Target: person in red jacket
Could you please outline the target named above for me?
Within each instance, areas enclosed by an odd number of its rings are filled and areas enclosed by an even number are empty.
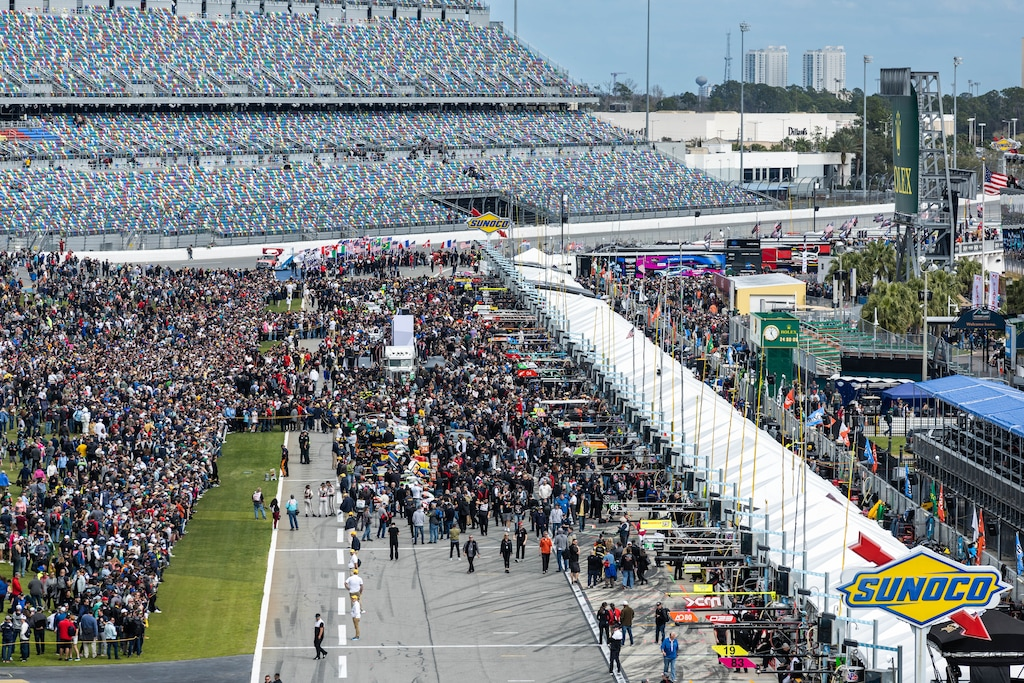
[[[542,561],[542,570],[545,575],[548,571],[550,561],[553,542],[546,530],[539,541],[539,545]]]
[[[18,599],[22,595],[23,591],[20,579],[20,573],[15,573],[11,582],[9,590],[12,604],[14,604]]]
[[[58,659],[70,661],[72,654],[72,644],[77,631],[74,621],[73,615],[68,615],[56,624],[56,631]],[[76,661],[78,659],[76,651]]]

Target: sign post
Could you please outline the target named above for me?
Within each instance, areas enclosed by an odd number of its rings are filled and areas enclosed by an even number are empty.
[[[850,609],[883,609],[913,626],[915,637],[915,682],[923,683],[927,680],[926,629],[936,623],[951,619],[962,628],[964,635],[985,640],[992,639],[979,616],[965,610],[970,609],[982,611],[998,605],[1000,594],[1012,587],[1002,581],[998,570],[989,566],[966,566],[923,547],[918,547],[902,558],[894,559],[873,541],[861,535],[851,550],[877,567],[857,572],[850,581],[837,588]]]

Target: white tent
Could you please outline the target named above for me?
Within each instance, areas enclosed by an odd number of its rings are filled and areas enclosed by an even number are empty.
[[[836,624],[846,638],[888,646],[905,645],[903,680],[914,680],[913,636],[910,626],[883,610],[860,610],[852,613],[839,601],[835,588],[842,583],[842,572],[867,565],[865,561],[848,549],[863,532],[892,557],[907,555],[908,549],[875,522],[864,517],[832,484],[807,470],[796,456],[734,410],[732,406],[639,332],[629,335],[633,324],[613,311],[607,301],[556,290],[538,290],[551,318],[574,341],[589,349],[596,365],[605,373],[676,450],[684,443],[693,445],[696,464],[720,472],[728,487],[724,494],[751,501],[757,516],[750,519],[751,528],[785,533],[785,548],[780,534],[767,535],[772,562],[817,574],[794,574],[791,581],[812,591],[811,601],[824,613],[827,575],[828,611],[843,617],[877,622],[877,641],[871,625],[841,621]],[[881,650],[877,654],[877,667],[888,669],[896,654]],[[864,649],[862,655],[870,664],[872,650]]]

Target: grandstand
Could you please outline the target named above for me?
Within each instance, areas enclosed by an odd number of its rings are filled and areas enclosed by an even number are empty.
[[[486,5],[454,0],[320,1],[228,0],[76,0],[13,0],[14,11],[0,11],[0,36],[8,48],[0,54],[0,236],[10,246],[52,247],[60,237],[73,249],[172,246],[273,238],[277,240],[425,231],[461,224],[472,207],[493,207],[521,223],[559,222],[564,202],[570,220],[687,214],[700,209],[743,210],[766,203],[761,197],[714,180],[650,149],[643,141],[580,110],[596,98],[560,68],[489,20]]]

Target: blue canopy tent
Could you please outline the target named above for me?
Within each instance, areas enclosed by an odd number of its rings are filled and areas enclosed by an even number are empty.
[[[882,411],[888,410],[891,405],[896,401],[901,400],[905,403],[914,406],[918,406],[931,399],[933,396],[923,389],[919,387],[917,383],[904,383],[886,390],[882,392]]]

